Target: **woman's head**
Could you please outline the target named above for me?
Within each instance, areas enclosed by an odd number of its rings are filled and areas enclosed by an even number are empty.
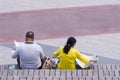
[[[72,46],[73,48],[76,42],[76,39],[73,37],[69,37],[66,43],[66,45],[65,45],[63,50],[65,51],[63,52],[67,54]]]

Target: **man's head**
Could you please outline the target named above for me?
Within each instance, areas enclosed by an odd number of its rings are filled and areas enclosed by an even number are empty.
[[[29,31],[27,32],[25,38],[26,36],[26,41],[33,41],[34,39],[34,33],[35,32]]]

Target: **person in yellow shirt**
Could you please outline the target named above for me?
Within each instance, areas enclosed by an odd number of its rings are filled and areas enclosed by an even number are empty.
[[[58,69],[76,69],[75,60],[77,58],[83,62],[85,63],[92,62],[97,62],[94,60],[90,60],[86,58],[76,49],[74,47],[76,43],[76,39],[73,37],[69,37],[67,41],[65,46],[59,48],[53,53],[54,57],[60,57],[60,60],[57,66]]]

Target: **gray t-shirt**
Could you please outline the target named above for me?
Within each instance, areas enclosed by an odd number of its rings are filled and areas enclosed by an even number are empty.
[[[40,45],[39,45],[35,43],[32,44],[28,43],[24,43],[22,44],[18,46],[17,46],[15,51],[12,51],[12,58],[17,58],[19,55],[20,61],[20,67],[23,69],[35,69],[40,67],[42,63],[41,60],[42,59],[43,59],[45,55],[44,56],[43,50]]]

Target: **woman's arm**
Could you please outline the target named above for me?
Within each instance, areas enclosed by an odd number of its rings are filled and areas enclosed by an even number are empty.
[[[82,54],[77,50],[76,49],[76,54],[78,59],[85,63],[91,62],[90,61],[90,60]]]
[[[54,57],[58,57],[60,53],[61,48],[60,48],[56,50],[53,54]]]

